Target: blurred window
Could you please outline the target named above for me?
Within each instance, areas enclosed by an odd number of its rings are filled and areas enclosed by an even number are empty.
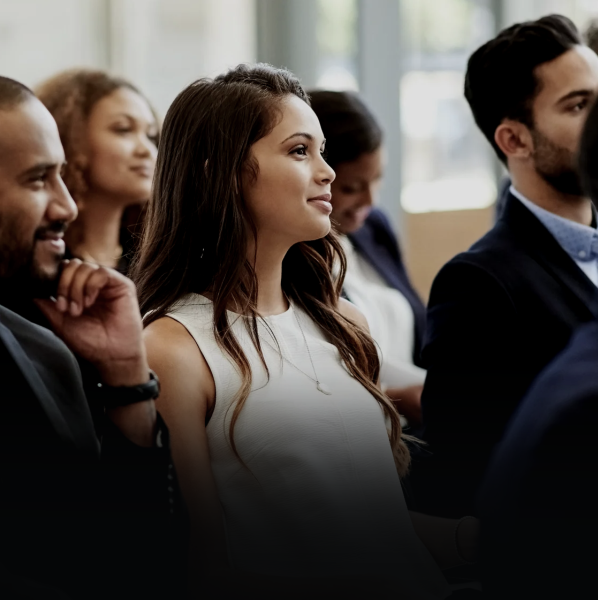
[[[358,12],[358,0],[317,0],[318,17],[317,22],[318,57],[317,80],[316,86],[321,89],[336,90],[358,90],[357,58],[358,46],[358,34],[357,30]]]
[[[562,14],[572,19],[579,28],[584,31],[592,19],[598,18],[598,0],[501,0],[503,18],[505,23],[509,24],[526,20],[536,19],[549,14],[555,13]]]
[[[479,208],[490,206],[496,200],[496,162],[489,144],[477,128],[463,94],[464,74],[468,57],[476,48],[493,35],[495,28],[490,0],[401,0],[403,47],[403,67],[400,85],[402,146],[402,178],[401,205],[405,211],[413,213]]]

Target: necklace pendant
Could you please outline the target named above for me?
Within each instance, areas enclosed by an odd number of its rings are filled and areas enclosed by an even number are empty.
[[[322,383],[318,381],[317,384],[317,389],[322,393],[326,395],[332,395],[332,393],[330,389],[327,385]]]

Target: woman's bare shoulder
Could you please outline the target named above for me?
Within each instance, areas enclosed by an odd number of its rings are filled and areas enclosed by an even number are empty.
[[[210,405],[215,395],[215,387],[213,377],[206,361],[195,340],[183,325],[171,317],[163,317],[149,324],[144,331],[144,338],[150,367],[155,370],[163,384],[165,395],[169,402],[175,401],[178,405],[186,400],[190,402],[203,398]]]
[[[186,328],[179,322],[169,317],[163,317],[153,322],[144,329],[144,339],[148,352],[157,358],[166,359],[170,357],[174,360],[180,361],[186,363],[197,359],[197,354],[201,354],[195,341]]]

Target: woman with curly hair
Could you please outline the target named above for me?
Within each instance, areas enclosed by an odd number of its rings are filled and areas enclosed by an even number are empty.
[[[178,95],[166,115],[145,232],[133,274],[145,318],[148,359],[163,383],[158,408],[169,428],[173,459],[191,521],[191,567],[202,574],[200,588],[206,576],[230,571],[280,577],[349,579],[361,577],[390,582],[400,598],[442,599],[450,593],[439,569],[417,535],[404,501],[400,477],[408,471],[409,453],[402,435],[399,414],[377,385],[380,363],[363,315],[340,295],[346,261],[330,222],[330,188],[336,174],[324,160],[324,135],[300,82],[288,71],[260,65],[241,65],[218,78],[197,80]],[[454,549],[466,529],[446,520],[443,538],[449,561],[460,561]],[[341,276],[335,280],[330,269],[339,261]]]
[[[81,69],[63,72],[43,82],[36,90],[37,95],[54,117],[57,123],[67,162],[63,178],[68,189],[78,205],[79,215],[65,235],[69,255],[126,272],[133,247],[135,229],[139,224],[143,206],[149,198],[157,151],[158,123],[154,110],[136,87],[126,80],[101,71]]]

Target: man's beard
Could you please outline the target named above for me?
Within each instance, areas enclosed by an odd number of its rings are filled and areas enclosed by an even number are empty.
[[[568,149],[558,146],[536,129],[531,130],[535,149],[534,154],[535,169],[544,180],[556,190],[564,194],[575,196],[584,196],[583,190],[579,174],[577,170],[575,155]]]
[[[59,268],[62,257],[56,256],[56,269],[52,273],[48,273],[41,269],[35,258],[36,241],[42,237],[47,231],[64,231],[65,225],[61,222],[56,222],[46,227],[40,228],[35,232],[35,238],[31,244],[24,245],[18,234],[17,227],[3,226],[0,222],[0,288],[0,297],[6,300],[11,299],[15,300],[19,299],[28,300],[35,298],[45,298],[55,294],[59,273]]]

